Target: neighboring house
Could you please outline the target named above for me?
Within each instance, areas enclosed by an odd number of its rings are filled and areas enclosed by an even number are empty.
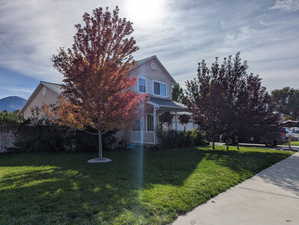
[[[53,83],[41,81],[40,83],[31,95],[24,106],[20,112],[24,117],[26,119],[31,118],[33,115],[33,109],[37,108],[41,108],[45,104],[49,105],[56,104],[59,96],[60,95],[62,91],[61,89],[61,85]]]
[[[156,144],[157,142],[157,129],[159,121],[158,120],[160,114],[167,111],[175,114],[172,126],[171,124],[172,129],[177,129],[182,130],[183,126],[179,124],[177,117],[177,112],[182,112],[187,111],[186,107],[178,102],[172,101],[171,97],[172,95],[172,87],[176,82],[156,56],[150,57],[137,61],[135,66],[128,74],[137,78],[136,84],[133,88],[133,90],[139,93],[145,93],[150,96],[148,101],[143,104],[144,115],[140,120],[136,120],[133,128],[128,131],[124,131],[124,133],[129,134],[129,143]],[[35,90],[28,100],[26,104],[21,111],[26,119],[32,117],[32,109],[36,107],[40,107],[45,104],[55,104],[62,91],[59,84],[56,84],[42,81]],[[186,128],[193,128],[193,124],[189,123]]]

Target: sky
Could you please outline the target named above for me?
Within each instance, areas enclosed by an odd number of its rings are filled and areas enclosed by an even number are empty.
[[[71,47],[75,30],[74,25],[82,22],[82,16],[84,12],[91,12],[95,8],[108,6],[112,8],[119,5],[121,17],[126,17],[134,23],[134,36],[140,49],[134,56],[136,60],[156,54],[167,69],[179,83],[183,85],[185,81],[191,79],[196,75],[197,63],[204,59],[209,63],[213,62],[216,57],[223,58],[240,51],[242,60],[247,60],[249,67],[249,71],[260,75],[263,80],[263,84],[269,91],[287,86],[299,89],[299,0],[156,0],[118,0],[112,1],[98,0],[0,0],[0,98],[13,95],[28,98],[40,81],[61,82],[62,76],[53,67],[50,59],[52,55],[57,53],[58,47]]]

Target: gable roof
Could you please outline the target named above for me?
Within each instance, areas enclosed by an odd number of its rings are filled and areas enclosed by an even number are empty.
[[[60,95],[62,92],[61,84],[54,83],[42,81],[39,83],[45,86],[56,93]]]
[[[174,79],[170,74],[168,71],[163,65],[156,55],[153,55],[153,56],[142,59],[135,62],[135,66],[131,69],[133,70],[137,69],[137,68],[146,63],[151,62],[149,61],[155,60],[161,68],[170,79],[173,83],[177,83]]]
[[[24,113],[24,112],[29,105],[33,100],[35,97],[40,91],[42,87],[45,87],[49,89],[58,95],[60,95],[62,91],[61,89],[61,85],[59,84],[53,83],[42,81],[40,81],[39,85],[37,87],[33,92],[29,98],[26,103],[20,111],[20,113]]]
[[[136,60],[135,62],[135,66],[132,68],[134,69],[146,63],[147,62],[151,61],[154,57],[155,56],[149,56],[151,57],[147,57],[140,60]]]
[[[187,111],[187,107],[184,105],[178,102],[172,100],[166,99],[156,98],[151,96],[148,102],[150,104],[151,104],[155,105],[161,108],[169,108],[183,111]]]

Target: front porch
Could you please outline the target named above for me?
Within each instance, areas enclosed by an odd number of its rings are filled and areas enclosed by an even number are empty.
[[[187,113],[187,108],[183,105],[179,103],[169,100],[156,98],[152,98],[142,106],[143,115],[140,120],[136,120],[133,128],[130,132],[130,143],[139,144],[154,144],[152,145],[158,144],[157,134],[159,123],[159,117],[162,113],[166,112],[170,112],[174,115],[172,124],[170,125],[169,129],[173,129],[178,130],[179,125],[178,118],[178,113],[185,112]]]

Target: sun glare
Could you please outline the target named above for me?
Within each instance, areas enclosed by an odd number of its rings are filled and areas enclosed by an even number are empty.
[[[127,0],[126,5],[126,10],[128,14],[128,17],[135,25],[140,26],[150,26],[160,22],[165,13],[164,11],[165,7],[165,1],[163,0]]]

